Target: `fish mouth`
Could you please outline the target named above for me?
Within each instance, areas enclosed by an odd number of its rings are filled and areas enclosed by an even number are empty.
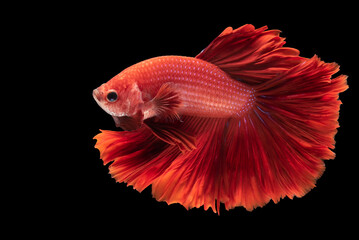
[[[94,89],[92,95],[94,99],[100,107],[102,107],[101,98],[101,93],[98,89]]]

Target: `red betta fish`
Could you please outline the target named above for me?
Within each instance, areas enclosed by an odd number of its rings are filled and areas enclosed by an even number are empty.
[[[345,74],[332,78],[339,70],[337,63],[325,63],[316,56],[310,59],[299,56],[299,50],[282,46],[286,43],[278,30],[269,30],[265,27],[256,29],[251,25],[245,25],[237,29],[227,28],[196,57],[170,56],[156,57],[133,65],[93,91],[93,97],[100,106],[114,118],[116,125],[126,131],[103,131],[95,137],[103,164],[109,164],[109,172],[117,182],[124,182],[140,192],[152,184],[152,195],[159,201],[165,201],[169,204],[179,203],[187,209],[204,206],[205,211],[211,207],[214,212],[219,212],[220,203],[224,203],[226,210],[241,206],[250,211],[272,200],[276,203],[286,196],[290,198],[303,196],[315,186],[316,181],[322,174],[325,168],[323,160],[335,158],[334,149],[340,107],[339,94],[348,88]]]

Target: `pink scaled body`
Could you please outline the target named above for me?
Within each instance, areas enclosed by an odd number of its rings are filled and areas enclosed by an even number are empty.
[[[126,69],[109,81],[106,85],[107,89],[100,89],[97,91],[108,91],[124,84],[139,90],[141,97],[132,102],[130,108],[134,108],[137,104],[141,103],[145,104],[153,99],[163,84],[170,84],[171,89],[178,94],[181,103],[177,111],[178,115],[183,115],[204,117],[225,118],[233,117],[237,118],[244,114],[251,106],[254,100],[254,90],[250,87],[239,81],[234,80],[226,73],[214,65],[205,61],[196,58],[177,56],[165,56],[149,59],[136,64]],[[145,110],[143,108],[144,120],[154,116],[152,109],[149,105]],[[124,115],[130,115],[125,113]]]

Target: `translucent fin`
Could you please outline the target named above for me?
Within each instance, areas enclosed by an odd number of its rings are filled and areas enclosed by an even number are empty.
[[[151,101],[157,118],[166,118],[179,119],[179,114],[178,116],[177,110],[181,103],[179,97],[178,93],[175,90],[172,83],[166,83],[162,85],[157,94]]]
[[[234,30],[230,27],[226,29],[215,39],[199,54],[195,57],[213,63],[236,79],[251,85],[257,85],[273,78],[295,66],[306,59],[299,56],[299,50],[282,46],[285,44],[284,38],[279,37],[280,30],[267,30],[267,26],[257,29],[252,25],[248,24]]]

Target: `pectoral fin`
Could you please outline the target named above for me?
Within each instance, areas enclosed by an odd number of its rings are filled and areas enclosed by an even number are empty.
[[[175,89],[173,83],[166,83],[161,86],[161,87],[154,98],[146,104],[147,106],[146,105],[145,119],[153,117],[163,118],[180,119],[180,118],[177,111],[181,104],[181,103],[178,92]]]

